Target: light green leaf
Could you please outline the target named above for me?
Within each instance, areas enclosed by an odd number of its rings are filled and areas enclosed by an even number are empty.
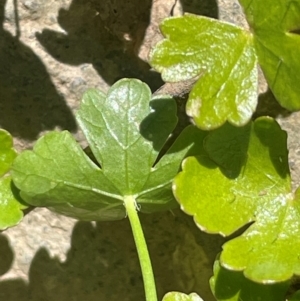
[[[208,135],[204,141],[204,148],[211,159],[200,157],[191,157],[186,159],[183,164],[183,171],[175,178],[173,186],[174,193],[182,208],[185,212],[194,216],[195,221],[201,229],[211,233],[219,233],[223,235],[229,235],[250,222],[255,222],[240,236],[227,242],[224,246],[220,259],[222,266],[232,270],[243,271],[245,276],[254,281],[264,283],[270,283],[287,280],[294,274],[300,275],[300,221],[299,192],[292,194],[288,166],[288,154],[286,146],[286,134],[272,118],[263,117],[242,128],[235,128],[227,124]]]
[[[17,154],[13,147],[12,138],[9,133],[4,130],[0,130],[0,230],[3,230],[7,228],[15,225],[19,223],[23,216],[22,208],[23,209],[27,208],[24,204],[20,203],[17,197],[11,182],[11,178],[7,174],[11,167],[11,165]]]
[[[189,153],[195,152],[201,145],[204,133],[194,127],[188,127],[160,160],[156,163],[160,151],[177,122],[176,111],[176,105],[173,99],[167,96],[158,96],[151,99],[151,93],[149,87],[138,80],[130,79],[123,79],[112,86],[107,95],[95,89],[90,90],[84,95],[81,106],[77,114],[77,120],[86,137],[92,152],[100,167],[89,158],[68,132],[55,132],[47,134],[38,141],[32,151],[23,152],[15,161],[13,167],[13,179],[16,185],[21,191],[21,195],[27,202],[36,206],[46,206],[60,213],[84,220],[112,220],[124,218],[127,214],[123,203],[124,197],[133,196],[141,212],[150,212],[175,208],[177,204],[172,194],[171,185],[173,179],[179,169],[182,158]]]
[[[256,56],[251,33],[234,25],[200,16],[187,15],[180,17],[165,19],[161,25],[161,30],[166,38],[155,47],[150,56],[150,64],[162,74],[163,79],[168,82],[175,82],[201,76],[191,91],[187,105],[187,114],[194,118],[195,123],[202,129],[212,129],[220,126],[228,120],[232,124],[240,126],[247,123],[256,107],[257,101],[257,79]]]
[[[244,277],[242,272],[229,271],[221,266],[219,261],[216,259],[214,266],[214,276],[210,280],[210,285],[213,293],[215,297],[218,301],[257,301],[261,300],[266,301],[285,301],[285,295],[289,287],[290,281],[287,281],[270,285],[266,285],[253,282]]]
[[[183,293],[177,292],[169,292],[163,297],[162,301],[203,301],[203,299],[199,297],[196,293],[192,293],[188,295],[187,295]]]
[[[21,202],[16,193],[17,193],[14,189],[12,184],[11,177],[0,178],[0,230],[4,230],[9,227],[17,225],[23,218],[23,214],[22,210],[28,207]]]
[[[286,135],[275,121],[269,118],[260,118],[260,119],[241,128],[237,128],[227,124],[208,135],[204,142],[204,146],[210,159],[205,159],[205,162],[201,162],[199,157],[191,157],[186,159],[183,164],[183,170],[174,180],[174,193],[184,211],[189,214],[194,215],[195,219],[200,228],[210,233],[219,233],[223,235],[230,235],[243,225],[255,220],[255,214],[258,204],[268,199],[272,199],[283,193],[288,193],[290,188],[290,179],[288,171],[286,140]]]
[[[294,199],[292,194],[280,194],[273,199],[265,202],[264,206],[257,207],[256,218],[256,222],[252,225],[240,236],[224,244],[220,260],[222,265],[230,269],[239,270],[243,270],[246,277],[255,281],[263,283],[271,283],[288,280],[295,274],[300,275],[300,194],[298,189]]]
[[[6,131],[2,129],[0,129],[0,176],[2,176],[7,173],[10,169],[11,165],[17,154],[13,147],[13,143],[11,135]]]
[[[300,68],[300,38],[299,34],[300,24],[300,0],[278,0],[275,2],[272,0],[241,0],[239,1],[244,8],[247,19],[252,29],[254,36],[254,42],[259,61],[270,88],[281,105],[290,110],[300,110],[300,88],[299,84],[300,80],[300,76],[299,72]]]

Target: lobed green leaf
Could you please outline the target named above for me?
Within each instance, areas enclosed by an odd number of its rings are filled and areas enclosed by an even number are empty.
[[[169,292],[163,297],[162,301],[203,301],[203,299],[199,297],[196,293],[192,293],[188,295],[185,294],[180,292]]]
[[[13,143],[12,138],[10,134],[4,130],[0,130],[0,230],[3,230],[14,225],[18,224],[23,217],[22,209],[26,209],[26,205],[20,203],[17,193],[14,188],[11,182],[11,177],[7,174],[11,167],[13,161],[17,155],[17,154],[13,147]]]
[[[300,291],[297,291],[292,297],[287,299],[287,301],[300,301]]]
[[[204,148],[206,155],[190,157],[183,162],[183,171],[175,178],[173,186],[174,193],[182,208],[187,213],[194,216],[195,221],[200,228],[208,232],[229,235],[243,226],[252,222],[248,229],[240,236],[227,242],[223,247],[220,259],[222,266],[232,270],[242,271],[247,278],[260,283],[270,283],[284,281],[291,278],[293,274],[300,275],[300,243],[298,237],[300,236],[299,189],[294,195],[291,191],[291,187],[288,163],[288,154],[286,146],[286,134],[272,118],[262,117],[241,128],[236,128],[227,124],[207,135],[204,141]]]
[[[2,176],[6,174],[10,169],[11,165],[17,154],[13,147],[13,143],[11,135],[6,131],[2,129],[0,129],[0,176]]]
[[[253,282],[245,277],[242,272],[231,271],[226,269],[221,266],[219,260],[216,260],[214,264],[214,276],[210,280],[210,285],[213,293],[215,297],[218,301],[241,301],[239,300],[247,301],[260,300],[269,301],[282,301],[285,299],[285,295],[290,285],[290,281],[287,281],[270,285],[271,284],[267,285]]]
[[[45,206],[57,212],[83,220],[112,220],[124,218],[127,214],[123,204],[125,197],[132,196],[141,212],[150,212],[170,209],[177,206],[172,193],[171,184],[180,167],[183,157],[189,154],[195,153],[200,146],[198,136],[202,137],[204,133],[194,127],[188,127],[166,153],[163,157],[156,161],[163,146],[177,123],[176,110],[176,105],[173,99],[168,96],[157,96],[151,99],[151,93],[149,87],[138,80],[130,79],[122,79],[112,86],[106,95],[100,91],[94,89],[90,90],[84,95],[77,117],[80,126],[96,159],[95,163],[88,157],[68,132],[52,132],[39,139],[32,151],[25,151],[15,160],[12,173],[14,182],[21,191],[21,196],[30,204],[37,206]]]
[[[239,1],[244,8],[246,16],[254,36],[254,43],[259,62],[261,66],[269,86],[276,98],[283,107],[293,111],[300,109],[300,85],[299,87],[300,76],[299,72],[300,68],[300,38],[299,34],[300,26],[300,0],[279,0],[275,3],[271,0],[259,1],[261,0],[241,0]]]
[[[211,129],[216,128],[228,121],[232,124],[239,126],[246,124],[250,119],[257,103],[257,79],[256,56],[251,33],[231,24],[200,16],[186,15],[185,16],[165,19],[161,25],[161,30],[166,38],[155,47],[150,56],[150,64],[162,74],[163,79],[167,82],[176,82],[199,76],[201,76],[191,91],[187,105],[187,114],[193,118],[198,127],[205,129]]]

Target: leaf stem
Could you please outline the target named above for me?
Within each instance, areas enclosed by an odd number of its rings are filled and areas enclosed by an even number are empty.
[[[136,202],[134,196],[125,196],[124,201],[133,234],[133,235],[137,250],[143,278],[145,291],[146,301],[157,301],[157,296],[155,282],[150,258],[147,246],[141,225],[136,207]]]

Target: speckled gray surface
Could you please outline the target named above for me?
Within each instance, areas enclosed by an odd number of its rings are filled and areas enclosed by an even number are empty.
[[[0,15],[3,20],[2,34],[5,39],[0,40],[0,64],[5,67],[0,70],[1,97],[8,101],[1,103],[0,118],[1,126],[12,132],[18,149],[30,147],[35,139],[44,131],[56,128],[71,129],[79,141],[83,141],[82,135],[77,130],[73,114],[77,107],[82,93],[89,87],[96,87],[106,90],[111,83],[122,76],[135,76],[147,81],[155,90],[161,83],[159,76],[150,69],[144,61],[147,57],[150,47],[160,39],[157,26],[164,17],[169,16],[174,5],[173,14],[180,14],[182,10],[206,14],[216,17],[218,10],[215,2],[211,0],[204,1],[188,0],[176,3],[172,0],[144,1],[143,6],[136,0],[121,1],[95,0],[18,0],[20,37],[16,36],[18,29],[16,25],[14,0],[1,0],[0,9],[6,13]],[[27,215],[21,224],[4,232],[0,237],[0,300],[14,301],[115,300],[144,300],[144,296],[140,271],[129,225],[127,220],[95,224],[79,222],[69,218],[57,215],[45,209],[36,209]],[[212,263],[223,242],[222,238],[201,233],[190,218],[179,211],[170,212],[141,216],[153,262],[159,296],[170,290],[180,290],[187,293],[196,291],[207,301],[213,300],[207,283],[212,271]],[[299,113],[279,119],[289,134],[290,162],[294,183],[299,183],[300,165]],[[246,26],[244,19],[237,1],[231,0],[219,0],[219,17],[224,20]],[[96,12],[100,13],[100,25],[95,20]],[[9,89],[9,85],[16,85],[20,90]],[[15,76],[10,83],[9,72]]]

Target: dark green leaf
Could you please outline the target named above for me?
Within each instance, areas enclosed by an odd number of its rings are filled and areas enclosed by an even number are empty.
[[[178,206],[172,194],[171,185],[173,179],[179,169],[182,158],[189,153],[195,152],[203,139],[204,133],[194,127],[190,127],[185,130],[175,143],[159,161],[155,163],[160,151],[177,122],[175,101],[167,96],[157,96],[152,99],[149,87],[136,79],[123,79],[112,86],[107,95],[95,89],[88,91],[84,96],[80,109],[77,114],[77,119],[86,137],[92,152],[99,164],[95,164],[84,152],[68,132],[55,132],[47,134],[38,141],[32,151],[25,151],[16,159],[13,168],[13,178],[16,185],[21,191],[21,196],[29,203],[36,206],[46,206],[55,211],[84,220],[111,220],[125,218],[126,212],[123,202],[125,196],[133,196],[141,212],[150,212],[169,209]]]
[[[203,301],[203,299],[199,297],[196,293],[192,293],[188,295],[187,295],[183,293],[177,292],[169,292],[163,297],[162,301]]]
[[[297,291],[292,297],[287,299],[287,301],[300,301],[300,291]]]
[[[241,128],[237,128],[227,124],[208,135],[204,142],[204,146],[210,159],[206,159],[206,163],[201,161],[199,157],[191,157],[186,159],[183,164],[183,170],[176,178],[174,184],[174,192],[184,211],[195,216],[195,220],[203,230],[213,233],[219,233],[223,235],[229,235],[242,226],[254,220],[257,205],[266,198],[275,198],[281,193],[289,192],[290,186],[290,180],[288,172],[286,141],[286,134],[280,128],[276,122],[271,119],[262,119]]]
[[[232,270],[244,271],[246,277],[256,282],[269,283],[288,280],[294,274],[300,275],[300,222],[299,191],[294,195],[291,191],[291,186],[288,165],[288,154],[286,146],[286,134],[273,119],[264,117],[241,128],[235,128],[227,124],[208,135],[204,141],[204,147],[207,153],[207,157],[191,157],[186,159],[183,164],[183,170],[175,179],[173,187],[175,195],[184,211],[192,215],[200,228],[208,232],[229,235],[247,223],[254,222],[242,235],[224,244],[220,260],[223,266]]]

